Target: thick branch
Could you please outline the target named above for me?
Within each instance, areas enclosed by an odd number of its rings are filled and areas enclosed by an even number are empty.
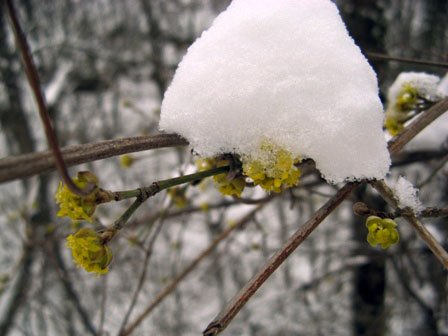
[[[226,306],[226,307],[209,325],[204,332],[204,336],[209,336],[216,335],[226,328],[240,310],[252,296],[270,276],[292,253],[316,228],[332,211],[338,207],[357,185],[356,183],[348,183],[342,188],[328,201],[300,228],[291,236],[281,249],[276,252],[263,267],[234,297]]]
[[[61,150],[65,163],[68,167],[125,154],[135,152],[153,149],[189,145],[186,140],[174,134],[158,134],[150,136],[140,136],[110,140],[101,141],[101,142],[66,147]],[[53,157],[51,151],[45,151],[0,159],[0,183],[15,180],[13,179],[26,178],[38,174],[46,173],[55,170],[55,166]]]
[[[270,258],[260,271],[235,295],[217,317],[211,322],[203,333],[204,336],[213,336],[222,332],[252,296],[272,274],[287,258],[337,206],[349,195],[356,185],[352,183],[348,183],[342,188],[317,211],[308,222],[298,229],[274,256]],[[448,110],[448,98],[427,110],[420,115],[398,136],[392,139],[388,144],[389,151],[391,155],[395,154],[401,150],[407,142],[413,138],[431,122]]]

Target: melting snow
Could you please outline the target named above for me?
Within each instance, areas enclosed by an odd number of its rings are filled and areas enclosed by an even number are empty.
[[[336,7],[330,0],[234,0],[228,8],[216,18],[211,28],[204,32],[189,49],[178,68],[172,83],[165,94],[162,106],[160,128],[168,132],[175,132],[186,138],[197,153],[203,156],[211,156],[225,152],[248,154],[256,152],[263,140],[273,141],[291,152],[295,156],[312,158],[324,177],[333,183],[364,178],[383,178],[388,171],[390,160],[382,130],[383,119],[382,106],[378,96],[378,88],[376,75],[348,33]]]

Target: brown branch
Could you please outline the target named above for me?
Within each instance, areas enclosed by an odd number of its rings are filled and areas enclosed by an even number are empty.
[[[381,53],[371,52],[365,52],[366,55],[369,59],[374,60],[380,60],[397,62],[424,65],[428,66],[448,69],[448,63],[444,62],[431,61],[423,60],[408,58],[400,57],[396,57]]]
[[[348,183],[342,188],[328,201],[300,228],[295,232],[275,255],[271,257],[262,269],[250,279],[247,283],[231,300],[224,309],[209,325],[203,333],[204,336],[209,336],[216,335],[226,328],[227,326],[240,310],[252,296],[270,276],[292,253],[316,228],[332,211],[338,207],[357,185],[357,183]]]
[[[16,10],[11,0],[6,0],[5,2],[8,14],[17,44],[23,63],[28,81],[32,91],[35,100],[37,104],[40,118],[43,124],[48,144],[52,152],[57,169],[62,178],[71,191],[81,196],[87,196],[92,190],[94,186],[89,184],[85,189],[80,189],[73,181],[69,175],[63,159],[47,108],[44,95],[41,89],[39,77],[31,53],[26,37],[21,27]]]
[[[429,248],[433,253],[439,260],[446,269],[448,269],[448,254],[445,250],[437,241],[421,222],[417,219],[415,215],[407,213],[402,215],[402,216],[414,229],[422,240],[426,243]],[[371,183],[374,187],[386,201],[389,205],[395,209],[399,208],[398,203],[394,195],[392,190],[388,187],[384,181],[378,181]]]
[[[100,142],[66,147],[62,149],[62,156],[67,166],[72,166],[134,152],[153,149],[188,145],[187,141],[179,136],[174,134],[156,134],[158,135],[140,136],[110,140],[100,141]],[[11,181],[20,178],[26,178],[38,174],[48,173],[55,169],[54,158],[49,150],[44,152],[32,153],[0,159],[0,183]]]
[[[163,289],[159,293],[147,307],[120,335],[121,336],[130,335],[153,310],[169,295],[175,290],[182,280],[184,280],[199,264],[202,261],[217,247],[219,243],[228,237],[234,230],[239,229],[249,222],[256,213],[266,204],[266,202],[260,204],[237,222],[236,224],[228,228],[218,235],[208,247],[201,253],[177,276]]]
[[[342,188],[317,211],[302,227],[298,229],[274,256],[270,258],[260,271],[235,295],[217,317],[210,323],[203,333],[204,336],[213,336],[222,332],[252,296],[272,274],[287,258],[309,235],[350,193],[355,188],[356,184],[352,183],[348,183]],[[390,155],[395,154],[403,148],[405,144],[413,138],[431,122],[444,113],[448,108],[448,99],[445,99],[421,114],[399,135],[391,140],[388,145]]]
[[[355,215],[362,217],[371,216],[371,215],[376,216],[383,218],[390,218],[394,219],[395,218],[402,217],[405,215],[411,215],[413,211],[408,208],[402,209],[397,209],[393,212],[386,212],[378,211],[369,207],[363,202],[358,202],[353,205],[353,211]],[[418,213],[418,217],[444,217],[448,216],[448,208],[428,207]]]

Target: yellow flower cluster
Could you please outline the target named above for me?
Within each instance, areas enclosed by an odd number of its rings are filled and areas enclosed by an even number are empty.
[[[399,234],[396,228],[398,226],[394,220],[388,218],[384,219],[376,216],[369,216],[366,221],[366,227],[368,228],[368,232],[367,240],[370,245],[374,247],[379,244],[385,250],[399,241]]]
[[[385,126],[389,133],[394,136],[398,134],[404,127],[404,123],[408,120],[413,117],[420,99],[417,89],[410,84],[404,84],[394,102],[388,102],[388,107],[386,113]]]
[[[244,177],[240,175],[233,177],[226,173],[221,173],[223,174],[215,175],[213,178],[215,186],[221,194],[231,196],[235,196],[240,197],[245,187],[246,183]],[[199,171],[203,171],[218,167],[221,167],[229,165],[229,160],[221,159],[206,158],[197,161],[197,165],[199,169]]]
[[[74,234],[69,235],[66,239],[66,246],[71,249],[73,260],[79,267],[83,268],[88,272],[96,273],[98,275],[102,275],[108,273],[108,267],[112,260],[112,253],[110,248],[106,245],[102,244],[100,235],[95,230],[88,228],[82,228]]]
[[[91,217],[95,211],[96,207],[96,200],[98,188],[98,181],[95,175],[89,172],[79,172],[73,181],[79,188],[83,189],[90,184],[94,184],[96,186],[88,196],[83,197],[73,193],[66,185],[61,182],[55,195],[56,202],[59,206],[60,210],[58,211],[57,216],[62,217],[68,217],[74,220],[85,220],[91,222],[92,218]]]
[[[291,187],[298,184],[301,173],[299,169],[294,165],[301,160],[298,158],[293,158],[290,152],[270,142],[264,142],[261,146],[261,154],[263,160],[257,157],[243,157],[243,173],[254,181],[255,184],[260,186],[267,191],[277,192],[281,192],[283,187]]]

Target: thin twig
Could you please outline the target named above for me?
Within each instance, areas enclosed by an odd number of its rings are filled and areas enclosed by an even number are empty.
[[[250,279],[247,283],[231,300],[222,311],[209,325],[203,333],[204,336],[209,336],[216,335],[226,328],[227,326],[240,310],[252,296],[270,276],[291,254],[317,227],[332,211],[338,207],[357,185],[357,183],[348,183],[342,188],[329,200],[300,228],[295,232],[275,255],[271,257],[261,270]]]
[[[413,211],[407,208],[403,209],[397,209],[393,212],[387,212],[379,211],[375,209],[371,208],[362,202],[358,202],[353,205],[353,211],[355,215],[363,217],[369,216],[374,215],[372,216],[377,216],[383,218],[392,218],[392,219],[400,217],[404,215],[411,215]],[[444,217],[448,216],[448,208],[427,207],[418,213],[418,217]]]
[[[174,134],[156,134],[158,135],[138,136],[111,140],[107,140],[94,143],[70,146],[61,149],[62,155],[65,163],[68,167],[81,164],[104,159],[124,154],[154,149],[178,146],[184,146],[189,145],[187,141],[179,136]],[[0,159],[0,183],[6,182],[21,178],[27,178],[37,174],[47,173],[52,171],[57,168],[51,151],[40,152],[8,157]]]
[[[130,206],[111,226],[100,231],[101,235],[102,244],[106,244],[113,239],[116,235],[127,223],[136,210],[149,198],[155,195],[161,191],[181,184],[192,182],[208,177],[228,172],[231,166],[223,166],[195,173],[164,180],[153,182],[150,186],[146,187],[123,191],[114,192],[102,190],[101,194],[105,196],[97,204],[113,201],[111,200],[118,201],[131,198],[136,198]]]
[[[124,191],[120,191],[112,192],[103,190],[105,197],[105,202],[109,202],[111,198],[116,201],[120,201],[122,200],[136,197],[142,199],[143,202],[148,198],[153,196],[163,190],[182,184],[194,182],[201,179],[225,173],[230,170],[230,166],[221,166],[223,167],[218,167],[207,170],[163,180],[156,181],[147,187],[138,188]]]
[[[48,144],[52,151],[55,163],[58,171],[68,188],[73,192],[80,196],[86,196],[93,190],[94,186],[89,185],[84,189],[80,189],[73,181],[69,175],[63,159],[51,121],[46,104],[44,95],[41,89],[39,77],[31,53],[29,46],[20,24],[16,10],[11,0],[6,0],[5,3],[18,48],[20,52],[27,78],[35,100],[37,104],[40,118],[43,124]]]
[[[418,189],[422,188],[424,186],[432,180],[437,174],[448,162],[448,156],[447,154],[435,168],[428,177],[419,184],[417,186]]]
[[[426,228],[416,217],[414,214],[408,214],[403,214],[402,216],[414,229],[422,240],[426,243],[429,248],[433,253],[439,260],[446,269],[448,269],[448,254],[447,252]],[[387,203],[395,209],[399,208],[397,200],[394,195],[393,191],[389,188],[383,180],[379,181],[376,181],[372,183],[374,187],[386,201]]]
[[[94,336],[98,335],[98,334],[90,316],[82,304],[78,294],[73,286],[73,282],[68,273],[61,254],[59,242],[53,242],[52,247],[52,260],[55,264],[57,273],[62,284],[64,288],[68,299],[72,301],[73,305],[75,308],[88,333]]]
[[[145,255],[142,268],[136,288],[132,297],[128,308],[122,322],[117,335],[120,335],[123,331],[136,304],[140,293],[143,287],[144,281],[145,281],[150,259],[152,255],[154,245],[157,237],[161,230],[165,217],[159,217],[158,223],[154,230],[153,234],[148,243],[148,245],[145,251]],[[171,205],[171,204],[163,210],[166,212]]]
[[[400,57],[396,57],[381,53],[373,52],[365,52],[366,56],[370,59],[375,60],[380,60],[397,62],[424,65],[428,66],[448,69],[448,63],[444,62],[432,61],[415,59],[411,58]]]
[[[216,248],[220,242],[226,239],[234,230],[239,229],[249,222],[256,213],[266,204],[266,202],[260,204],[241,219],[234,225],[228,228],[218,235],[208,247],[201,253],[177,276],[164,288],[159,293],[137,318],[119,335],[122,336],[130,335],[153,310],[169,295],[174,291],[181,282],[183,280]]]

